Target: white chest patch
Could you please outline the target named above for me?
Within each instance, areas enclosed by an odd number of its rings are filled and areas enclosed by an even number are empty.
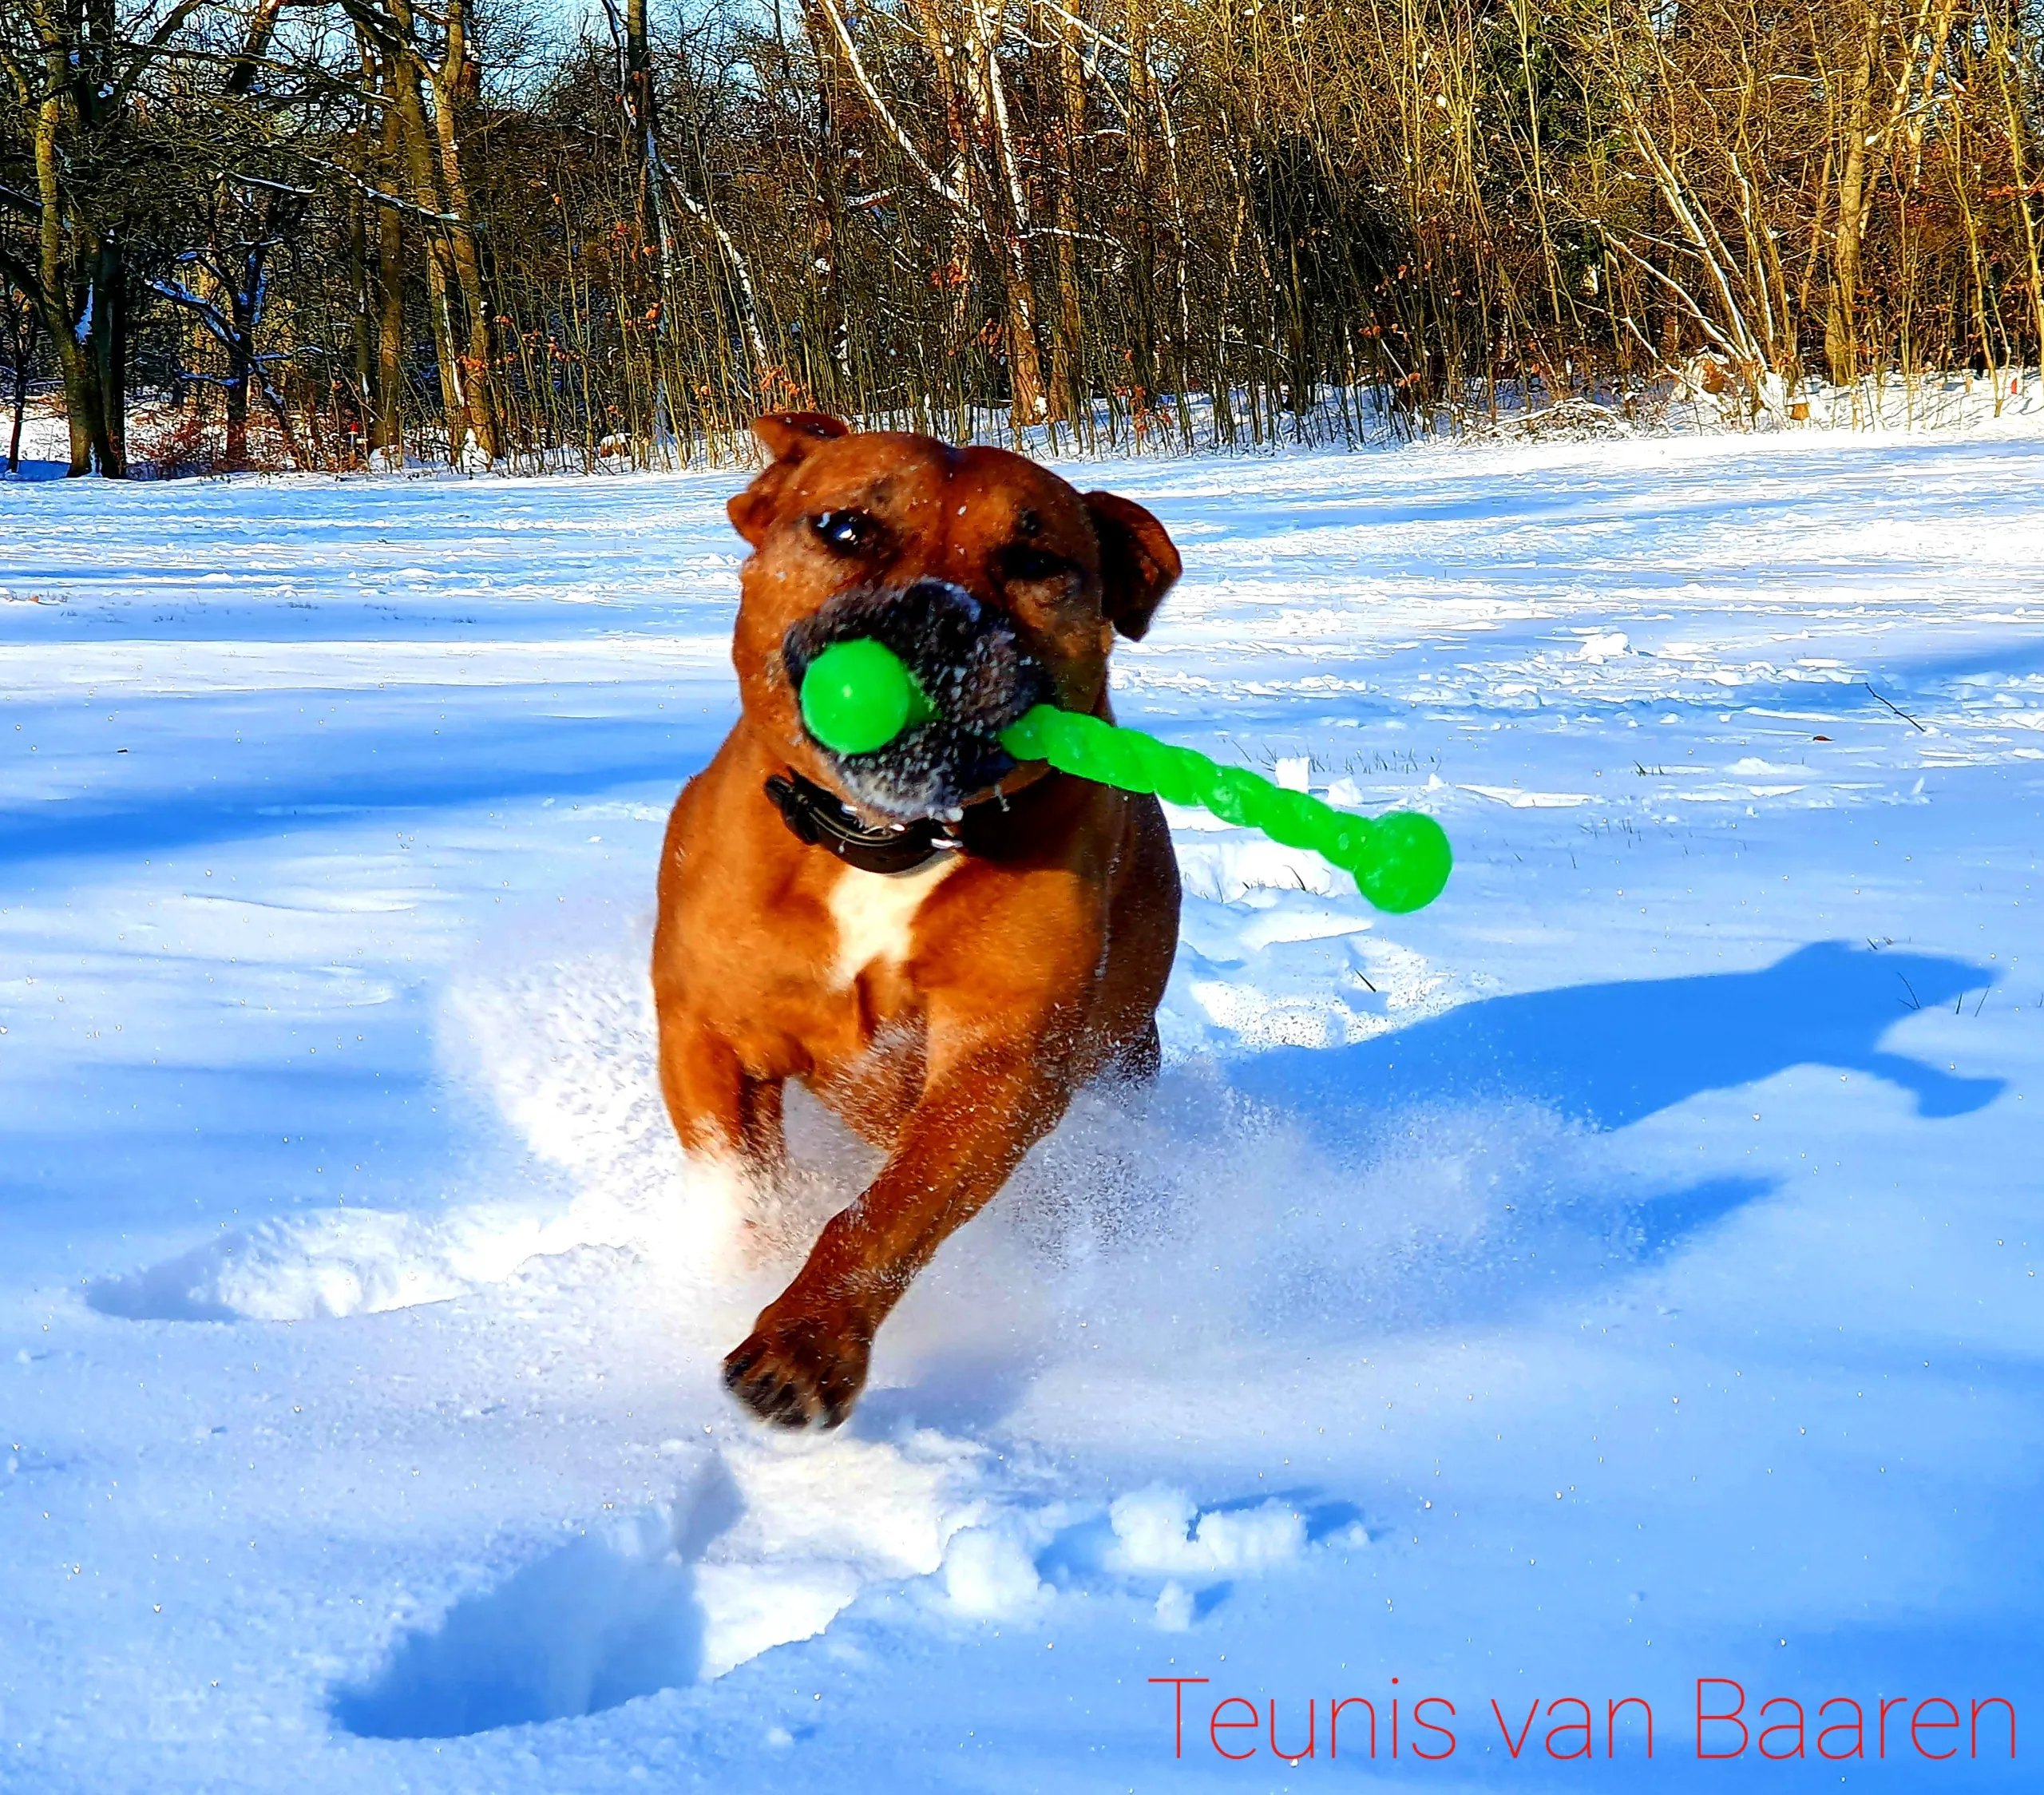
[[[913,921],[924,901],[958,863],[959,855],[948,853],[925,867],[906,874],[882,875],[845,866],[830,894],[828,906],[838,934],[833,972],[839,985],[850,986],[866,969],[877,961],[901,962],[909,952]]]

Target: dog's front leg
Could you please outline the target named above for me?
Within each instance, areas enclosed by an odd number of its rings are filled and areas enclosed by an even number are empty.
[[[946,1237],[996,1195],[1028,1148],[1059,1120],[1069,1100],[1068,1061],[1074,1018],[1055,1011],[1032,1016],[1006,1012],[996,1032],[984,1028],[945,1027],[942,1015],[933,1016],[931,1067],[924,1097],[908,1118],[889,1159],[866,1193],[826,1224],[799,1274],[758,1318],[754,1332],[725,1359],[724,1381],[736,1396],[766,1420],[788,1427],[837,1426],[850,1413],[866,1377],[872,1342],[882,1321]]]
[[[785,1165],[782,1082],[752,1076],[733,1046],[677,1005],[661,1008],[660,1069],[663,1095],[683,1150],[699,1164],[723,1171],[737,1181],[742,1207],[751,1211],[766,1207]]]

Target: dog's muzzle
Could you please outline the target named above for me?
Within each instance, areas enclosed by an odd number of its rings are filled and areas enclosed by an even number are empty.
[[[998,733],[1053,693],[1048,672],[1025,650],[1006,614],[951,582],[925,577],[905,588],[861,588],[840,594],[786,632],[781,659],[796,691],[816,656],[836,642],[869,637],[881,642],[908,666],[938,714],[868,754],[842,755],[816,744],[857,803],[901,819],[956,816],[969,798],[994,785],[1017,764],[997,742]]]

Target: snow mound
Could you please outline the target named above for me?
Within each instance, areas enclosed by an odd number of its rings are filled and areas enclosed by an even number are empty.
[[[101,1314],[133,1320],[299,1321],[377,1312],[448,1299],[502,1280],[545,1247],[546,1230],[532,1218],[473,1210],[437,1221],[398,1213],[335,1208],[238,1230],[130,1276],[103,1280],[89,1288],[86,1301]]]
[[[564,1208],[496,1201],[460,1205],[438,1216],[343,1208],[317,1210],[232,1232],[143,1271],[93,1284],[86,1301],[101,1313],[133,1320],[304,1321],[374,1313],[465,1296],[591,1248],[617,1249],[687,1283],[717,1283],[740,1274],[793,1230],[805,1237],[823,1218],[799,1205],[812,1183],[797,1181],[767,1215],[725,1167],[688,1162],[678,1150],[657,1087],[652,1006],[639,969],[620,953],[529,965],[507,976],[473,977],[450,988],[439,1036],[452,1075],[475,1086],[542,1165],[566,1174],[573,1195]]]
[[[1182,1490],[1159,1485],[1118,1497],[1108,1511],[1116,1543],[1110,1562],[1131,1571],[1209,1575],[1263,1568],[1296,1558],[1305,1544],[1306,1517],[1288,1504],[1274,1499],[1246,1510],[1212,1510],[1199,1514],[1191,1497]]]
[[[331,1713],[343,1730],[368,1738],[442,1738],[595,1713],[658,1691],[712,1681],[774,1647],[815,1637],[870,1586],[930,1577],[944,1566],[949,1541],[985,1507],[972,1492],[988,1454],[925,1429],[893,1442],[742,1435],[707,1452],[678,1498],[584,1530],[491,1587],[456,1602],[434,1623],[402,1636],[374,1674],[335,1690]]]
[[[741,1436],[709,1450],[677,1498],[586,1529],[398,1639],[373,1674],[335,1689],[330,1710],[340,1728],[362,1737],[442,1738],[591,1714],[662,1691],[710,1682],[774,1648],[815,1637],[869,1590],[925,1586],[918,1598],[929,1610],[970,1623],[1044,1616],[1067,1599],[1119,1603],[1168,1631],[1182,1631],[1226,1599],[1235,1581],[1368,1544],[1366,1532],[1346,1504],[1305,1509],[1282,1497],[1201,1508],[1182,1489],[1154,1484],[1099,1504],[1016,1505],[1003,1496],[987,1448],[921,1428],[887,1442]]]

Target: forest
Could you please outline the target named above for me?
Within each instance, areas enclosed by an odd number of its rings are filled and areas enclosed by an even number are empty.
[[[664,466],[740,455],[746,422],[779,407],[1082,452],[1430,433],[1561,404],[1622,414],[1700,390],[1730,418],[1804,417],[1812,394],[1957,370],[1994,381],[2041,359],[2044,21],[2026,0],[604,0],[581,12],[543,0],[6,0],[0,10],[0,396],[14,423],[37,406],[68,420],[70,472],[115,477],[450,463],[480,471]]]

